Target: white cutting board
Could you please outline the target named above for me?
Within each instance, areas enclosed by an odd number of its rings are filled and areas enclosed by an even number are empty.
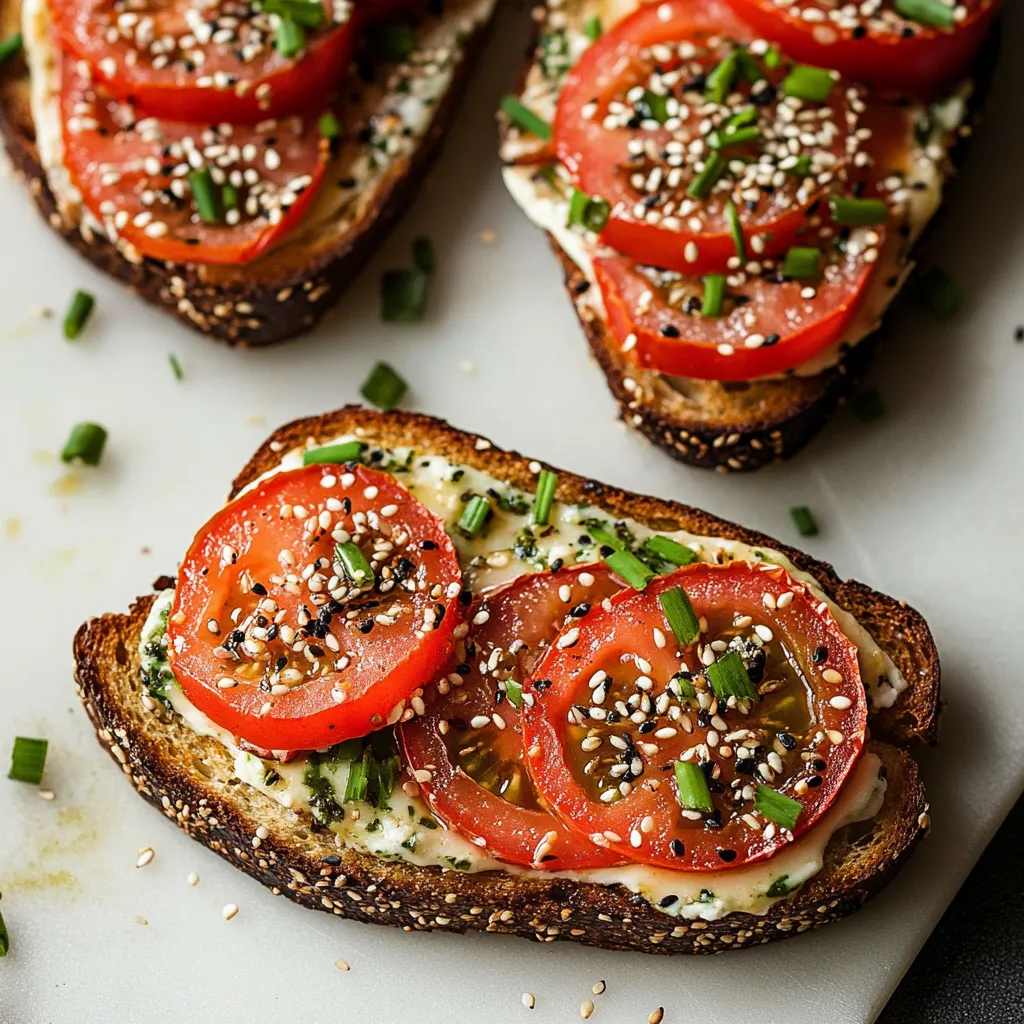
[[[235,352],[216,346],[135,299],[80,260],[41,223],[18,181],[0,180],[0,651],[0,888],[13,949],[0,964],[0,1024],[220,1021],[337,1022],[570,1022],[602,978],[593,1024],[641,1023],[660,1005],[666,1022],[868,1022],[881,1007],[1023,786],[1024,694],[1020,678],[1021,541],[1024,348],[1012,335],[1024,315],[1024,244],[1019,175],[1024,162],[1024,100],[1012,55],[1001,68],[989,117],[974,146],[956,201],[934,236],[934,252],[969,290],[969,307],[949,326],[906,308],[893,318],[893,337],[871,372],[889,407],[885,419],[865,426],[843,412],[795,462],[747,476],[727,477],[679,466],[615,423],[615,409],[586,348],[547,245],[508,199],[499,180],[492,112],[514,78],[527,32],[527,11],[504,9],[461,118],[417,203],[338,310],[311,337],[266,351]],[[409,934],[315,914],[276,897],[190,840],[136,796],[95,740],[73,690],[70,645],[75,627],[90,614],[122,609],[175,563],[253,449],[273,426],[356,399],[360,382],[376,358],[389,359],[414,385],[407,405],[491,436],[495,442],[624,487],[690,502],[793,542],[788,509],[807,503],[824,529],[805,546],[846,573],[911,602],[929,618],[942,654],[948,711],[942,745],[922,757],[935,828],[898,880],[852,920],[768,947],[702,959],[651,957],[484,935]],[[377,316],[380,271],[409,263],[409,241],[421,232],[434,236],[440,267],[423,325],[384,325]],[[69,486],[56,456],[73,422],[97,419],[111,431],[104,464]],[[13,736],[44,735],[51,741],[46,780],[55,801],[3,777]],[[79,343],[64,342],[59,321],[76,286],[97,294],[96,316]],[[1010,4],[1009,39],[1024,37],[1024,9]],[[137,850],[150,844],[154,862],[136,870]],[[174,380],[167,354],[179,357],[186,379]],[[524,990],[537,996],[532,1013],[519,1001]],[[229,902],[242,908],[231,922],[220,913]],[[33,307],[52,307],[54,319],[39,319]]]

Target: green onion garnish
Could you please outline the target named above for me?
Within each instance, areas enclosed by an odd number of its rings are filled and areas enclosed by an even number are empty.
[[[318,124],[320,135],[328,140],[333,141],[339,138],[341,133],[341,127],[337,117],[332,111],[327,111],[320,115]]]
[[[793,68],[782,83],[783,95],[810,102],[821,103],[827,99],[835,83],[832,73],[826,69],[805,65],[798,65]]]
[[[885,407],[877,389],[870,389],[859,394],[853,399],[851,407],[856,418],[862,422],[870,422],[883,416],[885,412]]]
[[[425,274],[433,274],[436,268],[436,256],[432,241],[429,237],[421,236],[414,239],[412,247],[413,251],[413,259],[417,268]]]
[[[77,339],[90,316],[95,304],[95,299],[91,294],[79,288],[74,294],[63,324],[64,337],[69,340]]]
[[[643,591],[655,575],[654,571],[647,565],[630,552],[623,550],[618,550],[605,557],[604,561],[608,567],[628,584],[636,590]]]
[[[346,803],[361,801],[366,797],[369,781],[369,763],[365,760],[361,759],[350,763],[343,800]]]
[[[783,168],[784,172],[790,176],[802,178],[807,176],[811,173],[812,163],[810,156],[804,154],[796,156],[791,166]]]
[[[418,268],[386,271],[381,277],[381,311],[382,319],[387,322],[409,322],[421,319],[426,307],[428,288],[428,275]]]
[[[645,551],[673,565],[681,567],[690,564],[697,559],[696,553],[690,548],[662,535],[656,535],[646,539],[643,546]]]
[[[362,452],[366,447],[366,443],[359,441],[350,441],[343,443],[307,450],[303,454],[303,465],[324,463],[341,464],[358,460]]]
[[[710,814],[715,810],[703,771],[699,765],[691,761],[675,761],[673,765],[678,799],[681,807],[688,810],[695,810]]]
[[[511,122],[522,130],[535,135],[544,141],[550,141],[552,137],[552,130],[550,125],[529,109],[515,95],[507,94],[502,98],[501,109]]]
[[[782,60],[782,54],[777,48],[771,47],[765,54],[763,59],[766,67],[770,69],[778,68],[781,64]]]
[[[747,254],[743,232],[738,210],[731,198],[726,205],[726,217],[739,261],[744,265],[747,261]]]
[[[964,295],[959,286],[950,275],[938,266],[934,266],[913,281],[910,290],[915,300],[940,319],[949,319],[958,312],[964,302]]]
[[[548,525],[552,505],[557,484],[557,474],[547,469],[542,469],[538,477],[537,489],[532,512],[532,522],[537,525]]]
[[[233,210],[238,208],[239,204],[239,195],[237,189],[229,183],[225,183],[222,187],[221,192],[222,205],[225,210]]]
[[[591,197],[581,190],[573,188],[570,194],[567,227],[577,226],[594,233],[600,233],[604,228],[610,214],[610,203],[598,197]]]
[[[759,129],[755,126],[748,126],[739,128],[714,131],[707,136],[707,143],[712,149],[717,150],[755,141],[759,138]]]
[[[770,898],[775,898],[785,896],[796,888],[788,883],[789,875],[782,875],[772,881],[772,882],[764,894]]]
[[[85,422],[74,426],[61,454],[62,462],[69,463],[79,461],[87,465],[99,465],[108,435],[106,430],[101,425]]]
[[[363,397],[371,404],[384,411],[389,411],[397,405],[408,389],[407,383],[391,366],[383,362],[378,362],[373,368],[360,389]]]
[[[690,183],[687,189],[687,195],[693,198],[706,199],[727,169],[727,160],[718,152],[714,150],[708,158],[702,170]]]
[[[331,748],[329,753],[330,759],[334,761],[349,762],[357,760],[361,758],[363,753],[364,747],[362,738],[351,738],[340,743]]]
[[[457,523],[457,527],[469,535],[476,535],[483,527],[491,513],[490,501],[486,497],[479,495],[473,495],[467,502]]]
[[[302,52],[305,44],[305,34],[302,27],[290,16],[282,16],[279,22],[275,37],[275,48],[284,58],[291,58]]]
[[[821,250],[813,247],[793,247],[786,254],[782,268],[782,274],[784,278],[797,279],[805,279],[816,278],[819,274],[822,255]]]
[[[646,89],[643,96],[637,103],[637,107],[641,108],[642,118],[655,120],[662,125],[668,120],[668,96],[655,93]],[[644,107],[647,114],[642,113]]]
[[[659,594],[659,602],[675,637],[681,645],[686,646],[692,643],[699,635],[700,630],[698,618],[688,597],[682,587],[677,586]]]
[[[800,536],[813,536],[819,534],[819,527],[810,509],[806,506],[791,507],[790,514]]]
[[[222,219],[218,201],[217,191],[212,180],[210,169],[206,166],[189,172],[188,178],[197,211],[203,224],[219,224]]]
[[[756,107],[747,107],[741,109],[726,121],[726,130],[744,127],[756,122],[758,116]]]
[[[345,574],[351,582],[359,586],[363,586],[372,583],[374,579],[373,571],[368,561],[358,546],[352,540],[341,544],[336,544],[334,553],[336,562],[342,566]]]
[[[701,307],[701,315],[706,318],[712,318],[720,316],[723,309],[726,281],[725,275],[719,274],[713,274],[704,277],[704,295]]]
[[[48,747],[48,740],[22,737],[16,737],[14,743],[11,767],[7,777],[13,780],[38,785],[42,778],[46,760]]]
[[[320,27],[323,23],[325,18],[325,12],[322,4],[317,0],[261,0],[259,5],[262,11],[290,18],[298,24],[313,29]]]
[[[520,708],[522,701],[522,684],[512,678],[505,680],[505,690],[506,696],[510,704],[517,709]]]
[[[691,680],[681,673],[676,673],[670,680],[668,685],[672,688],[679,698],[683,699],[696,697],[696,693]]]
[[[838,224],[846,226],[870,226],[883,224],[888,218],[888,208],[885,202],[879,199],[862,199],[834,196],[829,198],[829,206],[833,220]]]
[[[23,46],[23,35],[19,32],[0,41],[0,65],[2,65],[16,54],[22,50]]]
[[[596,15],[592,15],[584,22],[584,32],[591,41],[596,41],[602,34],[602,26],[600,18]]]
[[[722,104],[733,87],[739,70],[737,52],[733,51],[718,64],[706,77],[705,90],[708,97],[713,103]]]
[[[923,25],[950,30],[955,27],[955,5],[937,0],[895,0],[894,5],[895,11],[903,17]]]
[[[5,957],[9,951],[10,945],[10,941],[9,934],[1,912],[0,914],[0,958]]]
[[[380,61],[402,61],[411,55],[416,47],[416,36],[413,28],[410,24],[392,23],[372,26],[367,33],[368,46],[374,58]]]
[[[587,534],[595,543],[599,547],[610,547],[617,551],[624,551],[626,547],[622,540],[613,534],[599,527],[592,526],[587,528]]]
[[[172,371],[175,377],[179,382],[183,380],[184,376],[183,370],[178,359],[175,354],[170,354],[168,358]]]
[[[768,786],[762,784],[755,787],[754,802],[755,810],[765,817],[786,829],[792,830],[795,825],[800,814],[804,808],[800,802]]]
[[[706,669],[706,674],[714,692],[720,700],[733,696],[740,700],[752,700],[757,698],[757,692],[752,683],[746,668],[738,652],[730,651]]]

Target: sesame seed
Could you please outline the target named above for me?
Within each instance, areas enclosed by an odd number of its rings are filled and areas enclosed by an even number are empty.
[[[341,971],[346,972],[350,970],[350,965],[344,958],[339,958],[334,961],[334,965],[337,969]]]
[[[534,995],[529,992],[524,992],[521,997],[521,1000],[524,1006],[529,1009],[534,1009],[536,1005],[536,1000]]]
[[[223,918],[226,920],[230,920],[239,913],[239,907],[234,904],[226,904],[222,911]]]
[[[136,863],[136,867],[141,868],[147,866],[153,859],[155,855],[155,852],[152,847],[143,847],[140,851]]]

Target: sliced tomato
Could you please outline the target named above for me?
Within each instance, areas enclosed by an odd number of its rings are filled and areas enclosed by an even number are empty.
[[[405,754],[435,815],[446,824],[485,846],[492,855],[509,863],[555,870],[607,867],[622,859],[572,831],[549,813],[530,779],[524,758],[519,690],[532,666],[566,622],[585,622],[592,607],[625,585],[603,565],[594,565],[524,576],[478,603],[471,612],[473,625],[461,657],[425,696],[426,714],[402,724],[399,732]]]
[[[461,576],[454,548],[441,522],[389,474],[351,464],[313,466],[272,476],[222,509],[199,531],[182,564],[168,627],[170,665],[186,696],[215,723],[254,745],[273,750],[310,750],[366,734],[400,715],[402,702],[448,660],[457,621]],[[373,574],[369,581],[348,570],[337,546],[355,544]]]
[[[274,48],[278,16],[266,13],[247,0],[215,0],[209,5],[198,5],[191,0],[143,0],[127,5],[120,0],[49,0],[54,26],[64,50],[74,58],[87,62],[96,80],[117,100],[133,103],[144,115],[203,124],[254,124],[267,118],[302,113],[320,106],[336,87],[350,59],[354,32],[343,5],[323,0],[323,27],[307,30],[304,49],[294,57],[284,57]]]
[[[248,263],[272,246],[299,221],[321,185],[329,155],[327,141],[321,140],[316,118],[269,121],[252,128],[140,119],[131,106],[114,103],[94,87],[82,64],[63,61],[61,100],[64,125],[64,158],[70,177],[81,193],[86,207],[104,226],[110,236],[127,241],[142,254],[160,260],[214,264]],[[194,171],[210,177],[218,221],[206,224],[200,216],[191,177]],[[230,209],[226,188],[234,191],[234,207]]]
[[[736,563],[725,565],[693,565],[656,579],[644,592],[623,592],[592,612],[573,632],[564,631],[537,664],[527,686],[535,701],[525,706],[524,740],[537,789],[564,821],[591,840],[631,859],[689,872],[719,870],[767,858],[813,826],[832,803],[862,751],[866,725],[866,701],[855,645],[844,635],[825,604],[779,566]],[[658,597],[678,586],[686,593],[702,630],[694,643],[677,645]],[[735,668],[756,692],[756,699],[726,698],[705,667],[706,660]],[[680,801],[675,763],[699,767],[708,791],[697,801]],[[772,817],[762,809],[765,797],[788,804],[788,813]]]
[[[556,153],[578,188],[611,204],[601,242],[642,263],[690,274],[714,273],[738,266],[738,235],[753,258],[786,252],[806,227],[806,211],[842,182],[857,157],[859,116],[863,106],[855,88],[835,81],[821,101],[796,103],[784,96],[780,86],[791,70],[785,60],[773,66],[743,47],[751,32],[720,3],[694,0],[669,0],[642,5],[592,45],[568,75],[559,99],[554,126]],[[720,174],[698,189],[710,165],[722,160]],[[713,98],[716,75],[725,83],[722,97]]]
[[[968,73],[992,25],[1001,5],[1000,0],[961,0],[949,6],[956,22],[950,29],[921,24],[898,14],[892,0],[871,4],[871,13],[861,13],[857,4],[841,4],[833,0],[799,0],[789,3],[772,0],[729,0],[738,14],[765,38],[778,44],[797,60],[836,69],[847,77],[881,88],[930,95],[940,86]]]

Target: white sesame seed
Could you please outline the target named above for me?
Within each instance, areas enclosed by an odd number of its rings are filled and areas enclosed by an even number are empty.
[[[841,710],[846,710],[852,706],[852,701],[850,698],[839,695],[831,698],[829,702],[832,707]]]
[[[230,920],[239,913],[239,907],[234,904],[228,904],[222,909],[222,914],[225,920]]]
[[[136,863],[136,868],[142,868],[149,864],[153,859],[155,855],[155,852],[152,847],[142,847],[139,853]]]

